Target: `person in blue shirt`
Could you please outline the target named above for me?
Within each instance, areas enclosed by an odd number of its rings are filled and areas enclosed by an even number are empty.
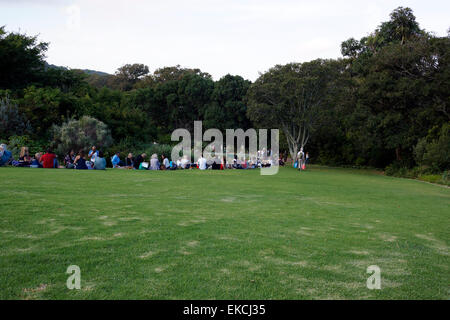
[[[7,147],[5,144],[1,144],[0,147],[0,166],[7,165],[9,164],[12,159],[12,154],[8,149],[7,151]]]
[[[93,169],[98,170],[105,170],[106,168],[106,161],[104,158],[103,152],[101,151],[100,151],[93,164]]]
[[[41,153],[36,153],[34,159],[33,159],[31,164],[30,167],[33,168],[43,168],[43,167],[40,161],[41,155]]]
[[[93,146],[90,151],[89,150],[88,157],[89,157],[91,162],[94,163],[96,158],[99,154],[99,152],[96,148],[96,146]]]
[[[111,160],[113,168],[120,168],[121,165],[123,165],[122,161],[120,159],[120,152],[116,152],[116,153],[112,158]]]

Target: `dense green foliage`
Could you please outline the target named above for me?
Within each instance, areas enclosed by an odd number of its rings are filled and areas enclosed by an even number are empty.
[[[402,166],[410,167],[414,165],[414,149],[419,140],[427,135],[431,128],[440,128],[449,121],[448,104],[449,100],[450,68],[449,58],[450,46],[450,37],[437,38],[420,29],[410,8],[398,8],[391,15],[391,20],[384,23],[371,35],[358,41],[351,39],[342,44],[342,52],[346,57],[347,71],[344,77],[347,83],[341,100],[335,102],[340,114],[334,127],[335,131],[328,132],[341,140],[336,143],[335,154],[342,155],[342,163],[351,160],[357,163],[383,167],[395,161],[400,162]],[[345,155],[353,155],[357,159],[348,159]],[[442,151],[447,152],[450,147],[446,146]]]
[[[53,135],[53,139],[56,148],[55,151],[60,154],[68,153],[68,151],[73,150],[77,152],[80,150],[86,151],[91,146],[96,146],[99,150],[101,149],[108,148],[112,143],[112,138],[109,130],[104,123],[94,118],[87,116],[83,116],[78,120],[72,119],[59,126],[54,125],[52,129]]]
[[[11,102],[7,96],[0,99],[0,137],[8,137],[17,134],[23,134],[27,132],[31,132],[31,126],[29,122],[21,112],[20,114],[17,104]]]
[[[410,8],[400,8],[393,11],[389,21],[383,23],[370,35],[359,40],[352,38],[342,43],[342,59],[278,65],[265,72],[253,83],[239,76],[227,75],[215,82],[208,73],[178,66],[160,68],[150,74],[148,67],[142,64],[128,64],[120,67],[114,75],[90,71],[70,70],[49,65],[43,59],[48,44],[38,42],[37,38],[0,29],[0,98],[5,98],[0,105],[0,120],[4,124],[7,116],[13,121],[0,129],[0,140],[7,141],[9,137],[27,135],[34,141],[48,141],[52,139],[49,129],[70,119],[88,116],[95,118],[107,125],[116,145],[135,150],[143,148],[132,147],[157,143],[170,144],[170,133],[177,128],[192,130],[194,120],[204,120],[204,128],[244,128],[257,127],[280,128],[282,152],[294,155],[302,145],[310,153],[312,162],[324,164],[401,168],[430,167],[435,173],[449,169],[449,152],[448,135],[450,91],[450,37],[437,37],[421,29]]]
[[[421,139],[417,145],[414,151],[415,151],[416,159],[419,165],[425,165],[430,167],[436,171],[444,170],[450,167],[450,124],[444,124],[440,131],[437,134],[433,132],[437,130],[431,130],[427,137]]]
[[[293,63],[282,66],[278,65],[271,69],[260,77],[251,87],[248,93],[249,108],[247,112],[250,119],[258,126],[281,129],[286,137],[291,157],[295,158],[300,147],[304,148],[316,127],[320,124],[322,109],[326,104],[326,98],[335,94],[335,81],[340,75],[343,65],[338,61],[323,60],[319,59],[308,63]]]

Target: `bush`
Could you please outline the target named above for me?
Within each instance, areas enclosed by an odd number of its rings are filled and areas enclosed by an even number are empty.
[[[450,171],[446,171],[442,174],[433,174],[432,169],[428,168],[417,167],[410,169],[405,168],[407,167],[401,166],[397,163],[390,164],[385,170],[385,174],[389,176],[393,176],[403,178],[417,179],[428,182],[432,183],[436,183],[446,185],[450,185]]]
[[[7,142],[4,142],[7,144],[8,148],[12,153],[14,159],[19,159],[20,149],[23,147],[28,147],[30,156],[34,156],[38,152],[44,152],[49,143],[46,141],[38,141],[32,140],[29,136],[26,135],[22,136],[11,136]]]
[[[360,167],[365,165],[366,164],[366,160],[364,158],[360,157],[358,157],[355,162],[356,166],[359,166]]]
[[[450,182],[450,171],[448,170],[444,172],[442,176],[442,180],[447,183]]]
[[[31,127],[30,123],[25,116],[20,113],[17,104],[11,101],[8,96],[0,99],[0,136],[4,137],[8,137],[14,135],[22,135],[27,133],[31,133]]]
[[[450,167],[450,124],[444,124],[437,134],[437,138],[434,133],[433,135],[433,130],[431,130],[428,136],[420,140],[417,144],[414,150],[415,157],[418,164],[422,166],[425,165],[429,166],[435,173],[439,173],[449,169]]]
[[[441,176],[439,175],[421,175],[419,179],[423,181],[429,182],[432,183],[437,183],[441,180]]]
[[[95,146],[99,149],[104,149],[109,147],[113,142],[110,131],[106,124],[94,118],[87,116],[85,116],[78,120],[72,119],[60,126],[55,125],[52,127],[53,139],[53,145],[55,148],[56,153],[62,156],[71,150],[77,151],[82,150],[87,151],[91,146]]]
[[[156,153],[158,156],[160,158],[162,154],[163,154],[170,159],[173,146],[165,144],[153,144],[145,148],[144,152],[148,155],[151,156],[151,155]]]
[[[385,168],[385,174],[388,176],[395,176],[399,169],[397,165],[395,164],[397,163],[393,163],[389,165]]]

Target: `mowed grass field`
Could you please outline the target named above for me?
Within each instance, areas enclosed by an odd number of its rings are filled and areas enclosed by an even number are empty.
[[[291,168],[282,168],[276,176],[261,176],[258,170],[201,171],[196,170],[171,172],[108,170],[104,172],[94,171],[52,170],[20,168],[0,168],[0,299],[449,299],[450,189],[417,181],[387,177],[370,171],[314,167],[301,173]],[[381,267],[381,290],[370,290],[366,288],[367,268],[370,264]],[[81,270],[81,290],[68,290],[66,268],[77,264]]]

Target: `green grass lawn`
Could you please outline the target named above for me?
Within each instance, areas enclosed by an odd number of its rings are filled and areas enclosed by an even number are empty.
[[[368,171],[314,167],[309,171],[300,173],[291,168],[283,168],[276,176],[260,176],[259,170],[237,170],[201,172],[197,170],[169,172],[110,170],[104,172],[15,168],[0,168],[0,299],[449,299],[450,189],[417,181],[387,177]],[[381,268],[382,290],[368,290],[366,268],[376,264]],[[67,290],[68,265],[78,265],[81,269],[81,290]]]

